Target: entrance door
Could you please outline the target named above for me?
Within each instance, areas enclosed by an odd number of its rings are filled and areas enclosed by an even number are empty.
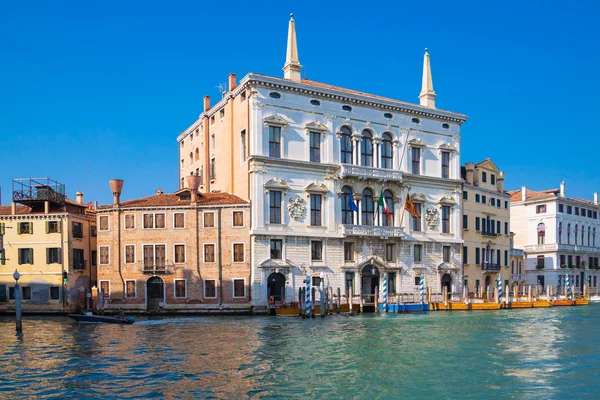
[[[380,286],[379,283],[380,274],[378,269],[373,266],[365,266],[362,271],[362,296],[369,295],[365,300],[365,301],[370,303],[374,302],[375,288]]]
[[[484,297],[487,297],[488,290],[489,291],[491,296],[492,291],[491,282],[491,278],[489,274],[485,279],[484,292]]]
[[[273,273],[268,276],[267,282],[267,288],[268,296],[273,297],[275,301],[282,302],[285,298],[285,276],[280,273]]]
[[[445,286],[447,289],[447,293],[451,294],[452,280],[452,279],[450,275],[448,274],[444,274],[441,279],[441,284],[442,294]]]
[[[148,311],[159,309],[160,303],[164,301],[164,284],[163,280],[159,277],[154,276],[147,280],[147,305]]]

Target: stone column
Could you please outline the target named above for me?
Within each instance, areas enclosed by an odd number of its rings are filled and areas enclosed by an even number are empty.
[[[398,150],[398,141],[393,139],[392,144],[392,168],[396,170],[400,169],[399,161],[400,157]]]

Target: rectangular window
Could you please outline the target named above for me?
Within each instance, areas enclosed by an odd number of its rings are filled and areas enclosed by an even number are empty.
[[[353,292],[354,286],[354,276],[355,276],[354,272],[345,272],[345,287],[346,293],[350,294]]]
[[[463,191],[463,199],[464,201],[468,201],[468,191]]]
[[[579,207],[575,207],[575,215],[579,215]]]
[[[23,286],[22,289],[22,299],[25,300],[31,300],[31,296],[32,290],[31,292],[31,287]]]
[[[463,264],[468,264],[468,247],[464,246],[463,249],[463,255],[462,253],[463,260]]]
[[[345,242],[344,245],[344,261],[346,262],[350,261],[354,261],[354,243],[350,242]]]
[[[211,180],[215,180],[216,178],[216,160],[215,158],[211,158],[209,168],[209,179]]]
[[[310,194],[311,217],[311,226],[321,226],[321,211],[322,195],[318,194]]]
[[[143,214],[144,225],[144,229],[163,229],[166,227],[165,222],[165,213],[157,213],[155,214]]]
[[[50,264],[61,263],[61,259],[60,254],[61,248],[47,248],[46,251],[47,258],[45,263]]]
[[[31,222],[20,222],[19,224],[18,222],[18,227],[17,234],[21,235],[22,234],[33,234],[33,223]]]
[[[413,248],[413,259],[414,263],[422,263],[422,245],[414,245]]]
[[[411,149],[412,159],[412,168],[411,170],[412,174],[416,174],[416,175],[420,174],[420,148],[416,147],[412,147]]]
[[[422,215],[421,211],[421,207],[422,207],[421,203],[413,203],[417,212],[418,217],[412,217],[413,225],[413,231],[421,231],[422,224],[422,220],[421,215]]]
[[[53,300],[59,300],[60,296],[60,288],[56,286],[52,286],[54,287],[50,287],[50,299]]]
[[[545,213],[546,211],[546,205],[537,205],[536,208],[536,213]],[[577,213],[577,207],[576,209],[576,215]]]
[[[215,226],[214,221],[214,213],[212,212],[205,212],[203,215],[203,227],[211,227],[211,228]]]
[[[244,262],[244,244],[242,243],[235,243],[237,244],[233,244],[233,262]]]
[[[481,232],[481,221],[480,217],[475,217],[475,230],[479,232],[480,230]]]
[[[493,186],[494,185],[496,184],[496,178],[494,174],[490,174],[490,182]]]
[[[174,247],[174,262],[177,263],[185,263],[186,261],[186,256],[185,245],[183,244],[175,244]]]
[[[504,204],[504,208],[507,209],[509,208],[508,203],[509,205],[508,201],[505,201]]]
[[[451,247],[449,246],[443,246],[442,248],[443,262],[449,263],[451,258]]]
[[[233,226],[236,227],[243,227],[244,225],[244,220],[243,215],[244,217],[244,212],[242,211],[233,211]]]
[[[442,151],[441,153],[442,163],[442,178],[449,178],[450,158],[450,152],[446,151]]]
[[[442,206],[442,232],[445,233],[450,233],[450,206]]]
[[[269,222],[273,224],[281,224],[281,197],[282,191],[269,191]]]
[[[395,261],[396,257],[395,249],[395,245],[391,243],[387,243],[386,246],[386,261],[391,262]]]
[[[101,280],[100,283],[100,290],[105,296],[109,296],[110,294],[110,281],[106,280]]]
[[[207,263],[214,263],[215,261],[215,245],[213,244],[204,244],[204,262]]]
[[[85,269],[84,260],[84,250],[82,249],[73,249],[72,255],[73,259],[72,258],[71,262],[73,269],[77,270],[81,270]]]
[[[246,135],[246,129],[245,129],[241,131],[240,138],[240,146],[241,160],[242,162],[246,161],[247,157]]]
[[[567,214],[572,214],[572,206],[567,206]]]
[[[136,281],[134,280],[126,280],[126,297],[129,298],[135,298],[136,296]]]
[[[504,234],[507,235],[509,234],[509,226],[508,222],[504,222]]]
[[[125,244],[125,262],[126,264],[130,264],[135,263],[135,245],[131,244],[127,244],[126,246]]]
[[[60,226],[59,221],[47,221],[46,224],[46,233],[60,233]]]
[[[312,286],[318,287],[320,286],[322,281],[320,277],[318,276],[313,276],[311,280],[312,280],[311,285],[312,283]]]
[[[108,231],[109,229],[109,218],[106,214],[105,216],[100,216],[99,219],[99,231]]]
[[[313,241],[315,240],[311,241],[311,260],[314,261],[322,261],[322,245],[323,245],[322,241]]]
[[[496,221],[496,231],[497,235],[500,235],[501,233],[501,221]]]
[[[320,163],[321,161],[320,155],[321,151],[320,147],[321,141],[321,134],[318,132],[309,132],[310,150],[310,161],[313,162]]]
[[[505,250],[504,253],[504,266],[508,266],[508,250]]]
[[[90,227],[91,229],[91,237],[97,237],[97,227],[95,225]]]
[[[175,229],[181,229],[185,228],[185,213],[174,213],[174,216],[173,225]]]
[[[483,171],[482,172],[482,182],[485,183],[487,182],[487,173]]]
[[[282,240],[280,239],[272,239],[270,242],[270,258],[273,259],[282,259]]]
[[[215,298],[217,297],[216,290],[216,280],[204,280],[204,297],[207,298]]]
[[[186,279],[175,279],[174,283],[175,285],[175,298],[183,298],[187,297]]]
[[[164,270],[166,266],[166,245],[143,245],[143,255],[144,269],[149,270],[155,270],[157,269]]]
[[[28,264],[33,264],[33,248],[21,248],[19,249],[18,250],[18,263],[19,265]]]
[[[559,257],[560,261],[560,265],[558,266],[563,267],[564,265],[565,269],[567,267],[566,262],[566,256],[564,255],[560,255]]]
[[[419,276],[415,276],[414,279],[414,283],[417,287],[418,286],[420,285],[420,281],[421,277]]]
[[[494,206],[496,205],[496,202],[495,198],[491,198],[491,205]]]
[[[125,221],[124,225],[126,230],[130,230],[135,229],[135,215],[133,214],[126,214],[124,217]]]
[[[480,203],[480,194],[475,194],[475,201],[476,203]]]
[[[82,238],[84,237],[83,230],[83,223],[77,222],[73,222],[72,225],[72,233],[74,238]]]
[[[91,252],[91,265],[93,266],[97,266],[98,262],[97,261],[97,251],[93,250]]]
[[[281,158],[281,128],[274,126],[269,126],[269,157],[277,158]]]
[[[233,298],[245,298],[246,296],[246,289],[245,280],[243,279],[233,279]]]
[[[108,265],[109,263],[109,246],[100,246],[99,249],[100,256],[99,263],[101,265]]]
[[[394,272],[389,272],[388,275],[388,293],[393,294],[397,293],[396,292],[396,273]]]
[[[468,217],[467,215],[463,215],[463,228],[464,230],[468,230]]]
[[[545,257],[543,255],[539,255],[538,257],[537,255],[537,267],[540,268],[544,268],[544,261]]]
[[[225,116],[225,109],[223,108],[219,111],[220,113],[220,119],[223,119]]]
[[[475,250],[475,263],[476,265],[480,265],[481,264],[480,253],[480,248],[476,247]]]
[[[485,205],[487,205],[487,197],[484,195],[482,195],[481,198],[481,203]]]

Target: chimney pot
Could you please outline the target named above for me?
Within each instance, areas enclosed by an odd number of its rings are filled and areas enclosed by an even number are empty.
[[[527,190],[526,186],[522,186],[521,192],[522,200],[523,201],[525,201],[527,196]]]
[[[237,86],[236,79],[236,74],[232,73],[230,74],[229,75],[229,91],[233,91],[236,87]]]
[[[563,180],[560,185],[560,197],[566,198],[566,182]]]
[[[598,192],[594,192],[594,205],[598,205]]]
[[[76,192],[76,202],[80,204],[83,204],[83,193],[81,192]]]
[[[211,107],[210,106],[210,96],[204,96],[204,112],[205,112],[209,111]]]
[[[198,188],[200,187],[201,177],[196,175],[188,175],[190,176],[186,176],[186,187],[191,190],[190,191],[191,197],[191,202],[192,204],[196,204],[198,200]]]
[[[155,194],[158,195],[163,195],[164,193],[164,191],[163,190],[159,188],[159,189],[156,190]]]
[[[109,182],[113,196],[113,204],[115,205],[119,205],[120,203],[120,196],[121,194],[124,181],[120,179],[111,179]]]

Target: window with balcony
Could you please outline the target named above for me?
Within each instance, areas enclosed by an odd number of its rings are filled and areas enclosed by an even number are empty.
[[[311,242],[311,261],[322,261],[323,257],[322,256],[322,252],[323,242],[314,240],[312,241]]]
[[[419,245],[415,244],[417,245],[413,245],[413,259],[414,263],[422,263],[423,261],[423,249],[422,245],[418,244]]]
[[[341,133],[340,138],[341,160],[341,163],[349,164],[353,163],[352,155],[353,151],[353,144],[351,136],[351,131],[348,127],[344,126],[340,130]]]
[[[269,126],[269,157],[277,158],[281,158],[281,127],[273,126]]]
[[[391,169],[393,166],[393,155],[392,136],[388,133],[384,133],[382,137],[383,139],[381,149],[381,168]]]
[[[542,245],[545,244],[545,224],[541,223],[537,225],[537,241],[538,245]]]
[[[352,211],[350,204],[352,200],[353,202],[352,195],[352,190],[347,186],[342,187],[341,205],[342,219],[342,224],[354,224],[353,215],[354,217],[354,211]]]
[[[162,244],[158,244],[154,245],[143,245],[144,269],[164,269],[166,265],[166,246]]]
[[[360,148],[361,152],[361,165],[366,166],[373,167],[373,141],[371,132],[367,130],[362,131],[361,146]]]
[[[411,215],[412,221],[412,230],[418,232],[422,230],[422,212],[421,214],[422,204],[420,203],[415,202],[413,203],[417,212],[417,217],[415,217]]]
[[[361,207],[362,219],[361,224],[370,226],[374,225],[374,207],[373,192],[370,188],[365,188],[362,193]]]
[[[385,190],[383,194],[384,197],[384,201],[387,206],[389,213],[389,217],[383,208],[382,217],[382,226],[394,226],[394,197],[393,193],[389,190]]]
[[[314,132],[310,131],[309,134],[309,158],[311,162],[320,163],[321,161],[321,132]]]
[[[322,226],[322,195],[318,194],[310,194],[310,214],[311,218],[310,220],[311,226]]]
[[[270,242],[270,258],[273,259],[282,259],[282,247],[283,241],[280,239],[271,239]]]
[[[411,147],[411,173],[416,175],[420,174],[420,165],[421,149],[417,147]]]
[[[442,233],[450,233],[450,206],[442,206]]]
[[[354,261],[354,243],[350,242],[345,242],[344,245],[344,260],[345,262]]]
[[[441,163],[442,171],[441,169],[442,174],[442,178],[448,179],[450,174],[449,175],[450,163],[450,152],[446,151],[442,151],[441,154]]]

